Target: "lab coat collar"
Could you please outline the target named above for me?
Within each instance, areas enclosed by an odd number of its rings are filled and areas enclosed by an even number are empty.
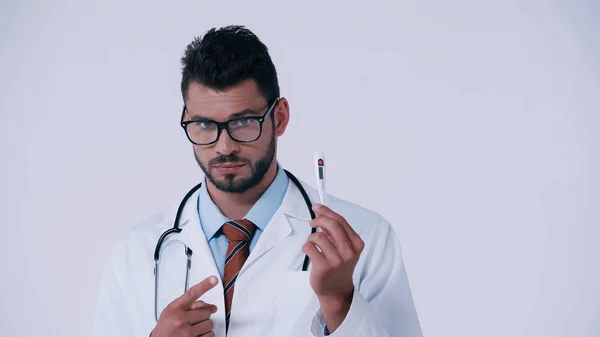
[[[281,205],[270,221],[253,250],[245,264],[242,270],[249,266],[257,259],[287,238],[292,232],[292,225],[291,221],[295,220],[307,221],[311,220],[310,214],[305,202],[300,191],[289,178],[288,187]],[[196,254],[202,257],[203,269],[211,273],[211,275],[219,275],[218,269],[212,257],[212,253],[208,244],[208,240],[201,227],[196,206],[199,191],[196,191],[188,200],[180,218],[181,239],[193,252],[196,259]],[[312,201],[315,196],[314,190],[300,180]]]
[[[307,221],[311,220],[310,212],[299,189],[290,178],[288,181],[288,187],[284,199],[280,208],[286,216],[300,220]],[[315,202],[316,194],[313,189],[301,180],[298,179],[300,183],[304,188],[309,198],[313,203]]]
[[[251,221],[262,231],[264,231],[271,218],[279,207],[289,185],[289,180],[282,167],[278,164],[278,168],[276,176],[274,180],[249,211],[244,218]],[[206,185],[207,178],[205,178],[199,191],[199,198],[197,198],[197,205],[201,222],[202,228],[209,241],[219,232],[225,222],[236,219],[229,219],[223,215],[218,206],[213,202]]]
[[[289,180],[287,190],[281,205],[274,215],[243,266],[242,271],[250,266],[258,259],[270,250],[282,242],[292,234],[293,224],[294,220],[310,221],[310,215],[303,198],[299,190],[291,180]]]

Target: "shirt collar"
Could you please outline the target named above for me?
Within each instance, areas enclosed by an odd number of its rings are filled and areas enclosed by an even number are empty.
[[[272,217],[281,205],[289,183],[289,179],[281,166],[278,163],[278,170],[274,180],[253,206],[244,218],[251,221],[256,225],[258,230],[264,231]],[[207,190],[205,178],[199,192],[197,207],[202,228],[208,240],[212,239],[219,231],[223,224],[231,219],[226,218],[217,206],[212,200]]]

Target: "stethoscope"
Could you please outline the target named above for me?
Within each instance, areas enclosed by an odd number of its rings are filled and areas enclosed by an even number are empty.
[[[154,254],[154,274],[155,278],[154,307],[155,320],[158,321],[158,299],[159,255],[162,244],[166,237],[174,233],[179,233],[183,230],[179,226],[181,215],[186,204],[193,194],[201,187],[202,183],[200,183],[195,186],[185,195],[178,208],[173,227],[165,231],[159,238],[157,242]],[[300,191],[302,195],[312,219],[315,219],[315,214],[312,208],[312,204],[304,188],[295,176],[284,168],[284,172]],[[184,293],[189,289],[189,274],[191,267],[191,258],[193,253],[191,249],[184,245],[187,259],[186,268],[185,284]],[[309,261],[309,257],[305,253],[305,255],[302,267],[302,271],[307,271]],[[316,229],[314,226],[311,230],[311,234],[316,233]]]

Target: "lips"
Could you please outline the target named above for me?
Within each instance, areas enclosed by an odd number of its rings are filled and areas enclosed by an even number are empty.
[[[233,163],[229,162],[227,163],[222,163],[217,165],[216,164],[214,168],[218,174],[225,175],[238,174],[241,169],[246,165],[242,163]]]
[[[240,167],[244,165],[243,163],[225,163],[221,164],[215,165],[216,168],[233,168]]]

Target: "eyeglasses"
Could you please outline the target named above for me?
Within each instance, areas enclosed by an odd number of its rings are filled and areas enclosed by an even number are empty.
[[[262,126],[267,116],[274,108],[279,100],[277,97],[268,108],[266,112],[261,116],[249,116],[236,118],[223,122],[219,122],[208,119],[191,120],[185,121],[183,119],[187,108],[184,106],[181,119],[181,125],[185,131],[186,135],[190,142],[197,145],[209,145],[217,142],[223,129],[226,129],[231,139],[240,142],[253,142],[260,138],[262,131]]]

